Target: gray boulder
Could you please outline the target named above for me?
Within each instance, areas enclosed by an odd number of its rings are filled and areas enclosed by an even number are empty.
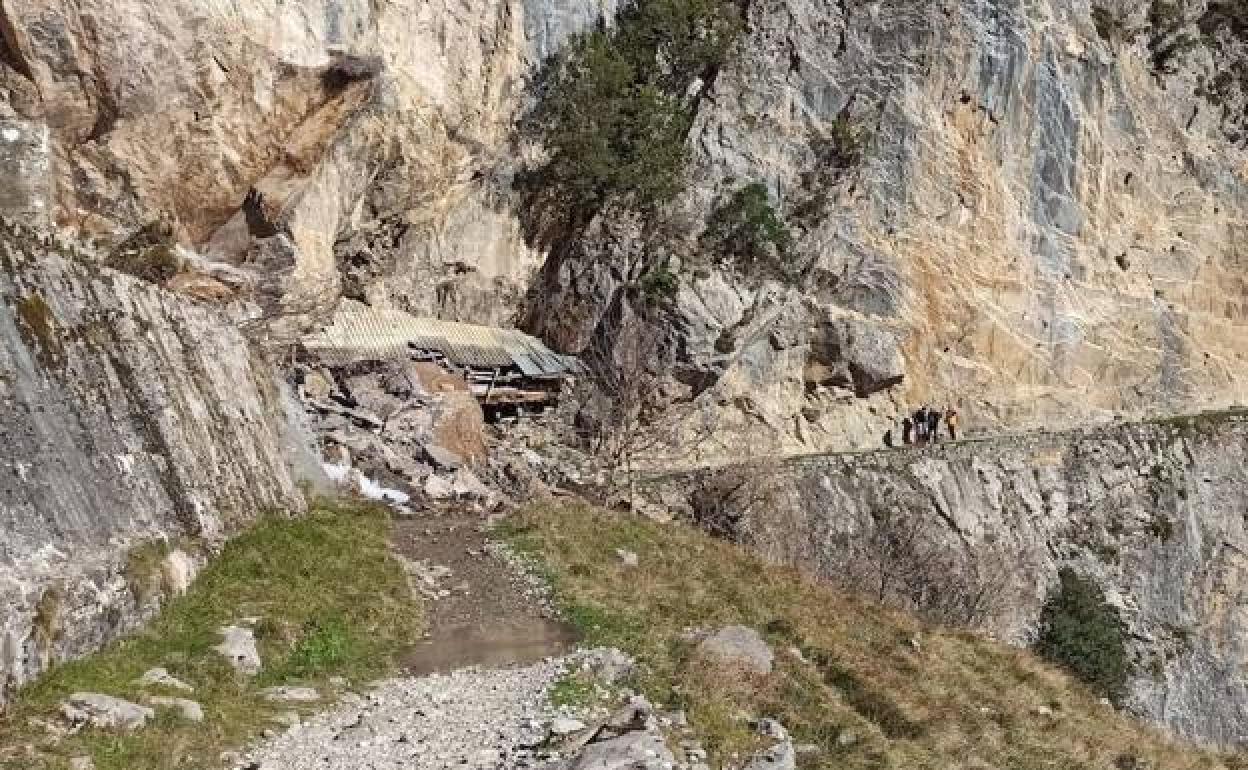
[[[123,699],[96,693],[74,693],[61,704],[61,713],[70,723],[107,729],[134,730],[143,727],[147,721],[155,716],[153,709]]]
[[[422,447],[423,458],[437,470],[446,471],[456,471],[464,465],[464,459],[456,453],[435,444],[428,444]]]
[[[213,648],[228,660],[235,670],[247,676],[253,676],[260,671],[262,664],[252,629],[236,625],[231,625],[220,629],[223,639],[222,643]]]
[[[426,478],[423,490],[425,496],[433,500],[446,500],[452,498],[455,494],[455,490],[451,482],[445,478],[436,474],[431,474]]]
[[[739,625],[732,625],[723,628],[702,640],[698,648],[703,655],[741,666],[747,670],[766,675],[771,672],[774,659],[772,650],[758,632],[751,628]]]
[[[634,731],[611,739],[588,744],[564,765],[564,770],[670,770],[675,764],[675,759],[660,734],[649,731]]]

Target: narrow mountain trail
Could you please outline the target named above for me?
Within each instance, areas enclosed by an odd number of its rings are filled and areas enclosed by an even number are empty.
[[[445,770],[449,768],[525,768],[545,761],[537,748],[546,739],[550,722],[563,714],[548,704],[549,689],[571,668],[580,665],[583,654],[575,651],[574,635],[552,617],[538,589],[487,542],[481,515],[454,510],[445,512],[429,511],[396,521],[392,541],[396,554],[405,562],[414,589],[426,599],[429,626],[424,639],[416,641],[403,663],[406,675],[372,684],[360,694],[349,693],[332,709],[293,726],[246,753],[235,767],[253,770]]]
[[[404,662],[407,670],[416,676],[470,666],[504,666],[530,663],[571,651],[576,640],[570,629],[552,618],[554,614],[529,579],[495,553],[484,532],[481,516],[453,512],[442,515],[430,513],[397,522],[393,538],[396,552],[406,560],[417,588],[429,602],[429,637],[415,646]]]

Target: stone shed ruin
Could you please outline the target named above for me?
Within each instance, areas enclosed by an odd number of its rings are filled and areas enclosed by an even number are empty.
[[[554,352],[536,338],[520,331],[417,317],[394,308],[372,308],[360,305],[344,305],[324,329],[303,337],[302,348],[309,360],[328,368],[349,370],[380,361],[408,360],[433,364],[464,379],[489,420],[518,415],[530,410],[539,411],[556,403],[565,380],[584,370],[576,358]]]

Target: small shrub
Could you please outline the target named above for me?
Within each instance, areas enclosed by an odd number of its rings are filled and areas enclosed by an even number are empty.
[[[38,649],[46,654],[63,636],[63,613],[64,597],[62,587],[54,585],[45,590],[36,605],[32,625],[34,638]]]
[[[1040,620],[1040,633],[1035,645],[1036,652],[1048,660],[1064,667],[1099,694],[1118,704],[1125,695],[1130,669],[1125,643],[1125,627],[1116,609],[1105,601],[1103,593],[1092,581],[1082,578],[1069,568],[1063,568],[1059,573],[1059,587],[1050,596],[1042,609]]]
[[[670,268],[666,262],[652,268],[642,276],[640,283],[642,293],[646,300],[652,303],[657,303],[675,296],[679,287],[679,281],[677,276]]]
[[[157,221],[142,228],[117,247],[108,258],[108,266],[152,283],[163,284],[173,277],[181,268],[181,260],[177,254],[172,228],[167,222]]]
[[[1148,529],[1151,534],[1163,543],[1168,542],[1174,535],[1174,524],[1169,518],[1163,514],[1156,514],[1149,523]]]
[[[723,255],[734,259],[738,265],[756,270],[765,267],[777,267],[787,272],[786,260],[792,245],[792,237],[786,225],[771,204],[767,188],[760,183],[752,183],[736,191],[727,201],[716,208],[702,237],[703,244]]]
[[[831,136],[820,147],[821,161],[834,164],[842,169],[859,165],[864,160],[869,140],[869,134],[863,127],[855,123],[848,116],[839,116],[831,125]]]

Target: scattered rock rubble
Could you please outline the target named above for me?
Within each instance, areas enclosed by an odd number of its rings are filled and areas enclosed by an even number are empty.
[[[401,770],[458,768],[535,767],[548,758],[541,746],[547,738],[547,724],[560,715],[546,703],[546,693],[567,667],[567,661],[555,659],[524,668],[493,670],[466,669],[447,674],[385,681],[365,696],[347,694],[336,709],[310,718],[241,757],[235,767],[256,770],[354,770],[365,766],[377,770]]]
[[[548,692],[560,678],[575,672],[598,675],[602,684],[610,684],[633,667],[633,660],[616,649],[585,651],[519,668],[485,670],[473,668],[419,678],[392,679],[381,683],[366,695],[347,694],[336,709],[301,722],[293,720],[284,732],[232,760],[236,770],[446,770],[450,768],[532,768],[536,770],[706,770],[707,751],[689,736],[684,713],[663,714],[642,697],[633,695],[616,711],[587,707],[580,711],[549,705]],[[749,770],[794,770],[796,752],[784,728],[773,720],[760,720],[755,729],[777,742],[746,763]],[[684,735],[678,758],[669,747],[669,736]]]
[[[400,514],[442,504],[469,505],[486,512],[565,486],[577,487],[597,480],[586,457],[563,441],[567,415],[554,412],[487,425],[482,410],[463,378],[429,363],[406,361],[368,361],[333,368],[302,366],[292,375],[311,426],[320,438],[324,468],[332,481],[362,496],[391,504]]]

